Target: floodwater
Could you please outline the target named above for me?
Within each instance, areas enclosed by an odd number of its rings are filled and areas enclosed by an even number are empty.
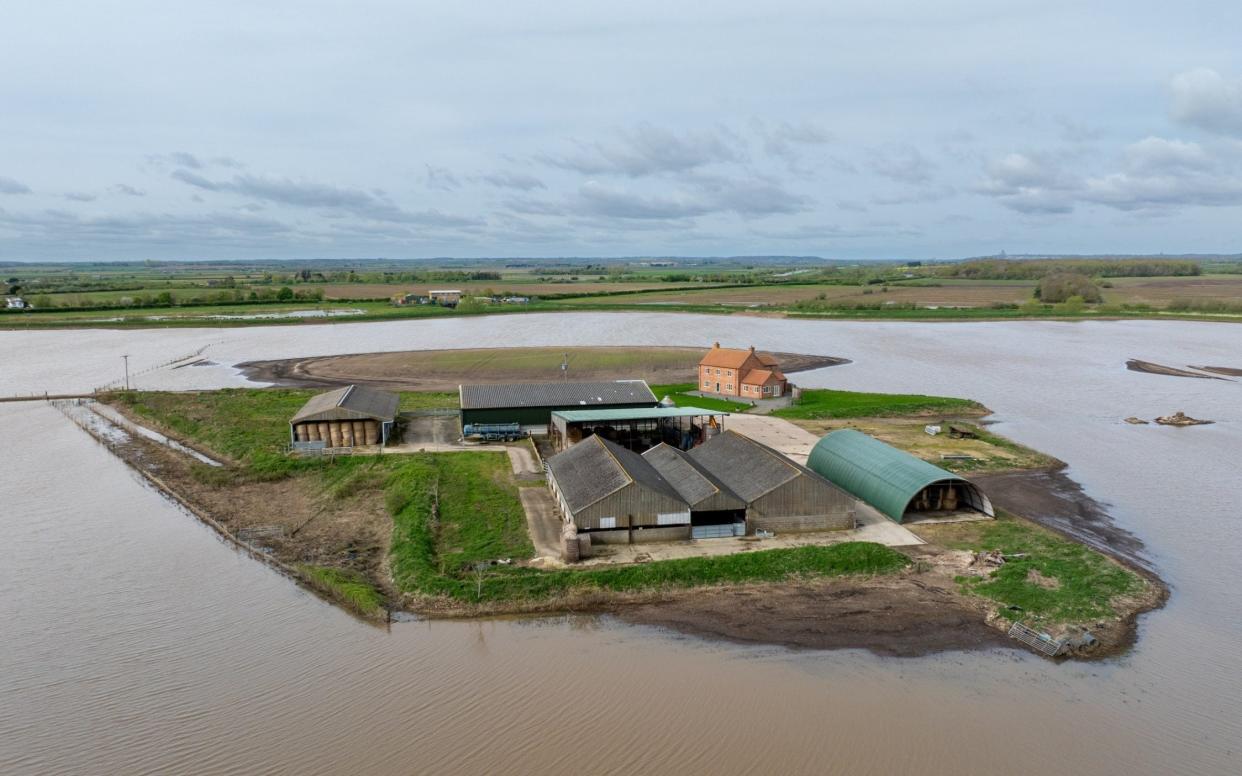
[[[193,388],[243,384],[230,365],[240,361],[349,352],[490,345],[725,343],[844,356],[855,363],[797,376],[802,385],[967,395],[996,409],[999,431],[1070,462],[1070,474],[1148,545],[1148,556],[1174,588],[1168,607],[1142,619],[1139,647],[1119,660],[1059,666],[1011,649],[891,660],[856,651],[816,652],[709,642],[595,618],[395,623],[389,631],[361,624],[233,549],[151,489],[58,411],[39,403],[0,405],[0,773],[605,773],[1234,774],[1242,772],[1242,534],[1237,525],[1242,483],[1242,383],[1147,375],[1124,370],[1131,356],[1164,363],[1242,366],[1242,326],[1183,322],[947,323],[803,322],[656,314],[506,317],[218,330],[0,332],[0,394],[72,391],[114,381],[128,352],[135,373],[201,346],[216,366],[153,370],[136,378],[142,388]],[[1151,417],[1180,409],[1218,424],[1186,429],[1124,425],[1125,416]]]

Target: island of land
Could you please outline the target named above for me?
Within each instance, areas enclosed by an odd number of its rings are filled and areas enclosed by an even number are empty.
[[[1090,632],[1094,648],[1073,656],[1091,658],[1117,654],[1134,643],[1137,616],[1163,604],[1167,591],[1142,554],[1141,542],[1112,525],[1105,512],[1064,475],[1061,462],[988,431],[985,407],[968,399],[806,389],[797,403],[767,411],[739,402],[693,395],[693,364],[701,350],[686,348],[513,349],[360,354],[249,365],[270,380],[317,386],[372,382],[401,390],[399,435],[389,446],[354,455],[304,456],[290,454],[289,419],[318,391],[304,386],[188,392],[117,391],[65,409],[154,484],[233,541],[325,597],[368,619],[387,622],[397,611],[435,618],[558,613],[596,613],[713,638],[811,648],[863,648],[892,656],[1017,644],[1005,635],[1014,621],[1055,637]],[[578,564],[562,563],[533,513],[548,503],[540,450],[528,439],[493,445],[466,445],[455,430],[459,382],[532,379],[566,361],[592,379],[649,377],[656,395],[682,405],[718,402],[730,425],[794,456],[828,431],[851,427],[970,478],[991,493],[996,519],[902,526],[917,544],[870,539],[884,533],[829,532],[636,545]],[[843,360],[782,354],[790,368],[820,368]],[[955,435],[926,433],[931,424],[955,428]]]

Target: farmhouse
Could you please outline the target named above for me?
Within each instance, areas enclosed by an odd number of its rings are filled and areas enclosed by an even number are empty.
[[[821,439],[809,454],[808,467],[900,524],[915,518],[972,510],[993,517],[994,511],[989,499],[978,487],[961,476],[940,468],[854,429],[841,429],[830,433]]]
[[[636,452],[641,453],[659,444],[668,444],[683,450],[696,446],[723,428],[724,417],[729,413],[692,407],[658,406],[626,408],[558,410],[551,413],[550,432],[555,450],[562,450],[596,434]]]
[[[5,297],[5,305],[7,309],[24,309],[28,306],[23,298],[14,296]]]
[[[396,394],[357,385],[349,386],[314,396],[290,420],[290,437],[292,443],[321,443],[324,448],[344,448],[386,444],[393,430],[398,412],[399,398]]]
[[[769,353],[757,352],[753,346],[746,350],[722,348],[717,341],[699,363],[699,389],[704,392],[755,400],[776,398],[786,395],[789,385],[775,358]]]
[[[628,543],[737,536],[763,529],[785,532],[834,530],[854,528],[854,499],[822,478],[763,445],[733,432],[722,432],[687,452],[663,443],[640,455],[596,434],[549,459],[549,486],[566,522],[591,535],[591,542]]]
[[[576,409],[651,408],[659,405],[647,382],[641,380],[623,380],[606,382],[561,382],[522,384],[459,385],[461,426],[481,424],[517,424],[528,431],[547,432],[553,411]]]

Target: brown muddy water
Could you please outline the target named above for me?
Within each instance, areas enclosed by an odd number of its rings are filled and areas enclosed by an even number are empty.
[[[600,618],[396,623],[387,631],[360,623],[238,552],[141,482],[128,468],[54,409],[37,403],[0,407],[0,773],[605,773],[1234,774],[1242,772],[1242,531],[1242,384],[1127,372],[1128,358],[1242,366],[1242,326],[1174,322],[910,324],[747,320],[747,342],[736,341],[737,318],[645,314],[536,316],[230,330],[0,332],[0,394],[83,389],[116,379],[125,352],[136,372],[205,345],[213,366],[143,372],[138,387],[191,388],[241,384],[231,365],[246,360],[418,347],[494,345],[723,343],[848,357],[854,364],[798,375],[801,385],[971,395],[997,410],[998,431],[1069,462],[1069,474],[1146,545],[1146,556],[1173,588],[1168,607],[1142,618],[1138,648],[1104,664],[1056,664],[1010,649],[898,659],[856,651],[799,651],[711,642]],[[1189,429],[1126,425],[1124,416],[1152,417],[1179,409],[1218,423]]]

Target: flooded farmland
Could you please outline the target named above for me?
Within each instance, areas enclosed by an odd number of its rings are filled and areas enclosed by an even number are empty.
[[[40,403],[0,404],[0,448],[3,452],[0,575],[0,765],[1,773],[705,773],[1141,773],[1230,774],[1242,771],[1242,674],[1237,670],[1242,633],[1242,534],[1236,526],[1242,489],[1242,383],[1127,372],[1126,359],[1242,367],[1242,327],[1188,322],[888,323],[748,319],[652,314],[546,315],[238,329],[0,332],[0,395],[87,390],[117,380],[126,353],[138,388],[193,389],[246,384],[232,365],[247,360],[428,348],[536,345],[731,345],[847,357],[854,363],[796,375],[801,385],[969,396],[996,410],[997,431],[1070,463],[1069,474],[1146,545],[1146,556],[1173,588],[1168,606],[1143,618],[1137,649],[1105,663],[1058,665],[1009,649],[897,659],[856,651],[797,651],[711,642],[598,618],[395,623],[388,631],[360,623],[235,550],[159,494],[55,409]],[[1126,425],[1126,416],[1151,418],[1178,410],[1217,423],[1189,429]],[[202,347],[211,364],[178,370],[157,365]]]

